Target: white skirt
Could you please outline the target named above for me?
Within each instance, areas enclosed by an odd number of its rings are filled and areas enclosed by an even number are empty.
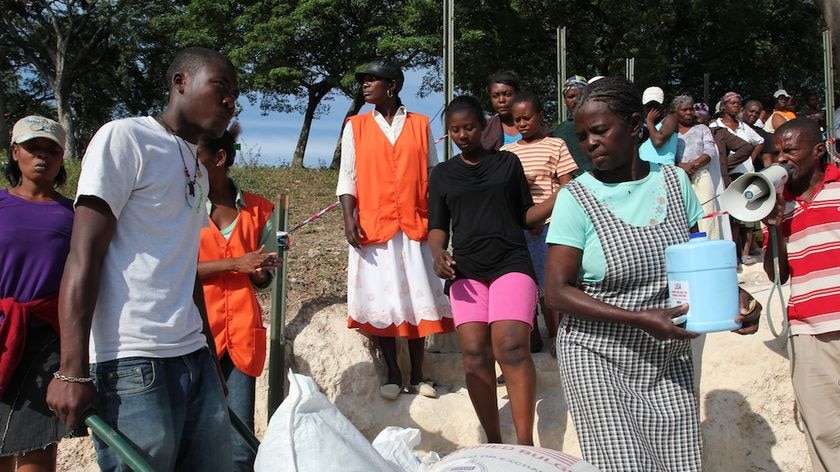
[[[387,243],[366,245],[358,249],[349,246],[348,265],[347,303],[349,317],[348,326],[376,336],[418,338],[433,334],[452,331],[454,327],[449,301],[445,294],[443,281],[434,273],[431,252],[427,243],[412,240],[399,230]]]

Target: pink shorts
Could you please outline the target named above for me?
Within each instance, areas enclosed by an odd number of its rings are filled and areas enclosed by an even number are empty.
[[[523,273],[513,272],[488,281],[483,281],[471,279],[460,279],[453,282],[450,288],[450,299],[453,316],[456,327],[469,322],[479,322],[487,324],[505,320],[521,321],[532,326],[537,298],[537,285],[533,278]]]

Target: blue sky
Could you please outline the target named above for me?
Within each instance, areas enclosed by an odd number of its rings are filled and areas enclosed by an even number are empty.
[[[247,99],[243,97],[238,101],[243,108],[237,118],[243,129],[240,138],[243,155],[259,153],[261,163],[274,166],[283,163],[289,163],[294,152],[303,121],[302,113],[285,113],[271,112],[264,117],[258,105],[251,105]],[[342,94],[335,94],[334,99],[329,102],[330,112],[313,121],[304,160],[305,167],[316,167],[320,164],[329,165],[338,139],[342,121],[351,101]],[[400,96],[408,110],[428,115],[432,121],[431,125],[433,134],[436,139],[443,135],[443,128],[439,115],[443,105],[443,93],[434,93],[422,99],[417,97],[424,71],[407,71],[404,85]],[[439,143],[437,147],[439,158],[442,158],[443,144]],[[364,105],[363,113],[371,109],[371,105]]]

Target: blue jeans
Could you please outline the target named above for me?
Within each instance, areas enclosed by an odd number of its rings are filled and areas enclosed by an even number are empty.
[[[255,389],[256,379],[244,373],[235,367],[227,352],[220,360],[222,371],[227,383],[228,391],[227,401],[231,411],[238,417],[254,432]],[[256,455],[246,444],[242,437],[235,429],[231,428],[231,436],[232,452],[234,465],[233,472],[252,472]]]
[[[99,413],[106,422],[124,435],[156,471],[228,471],[232,469],[230,438],[230,425],[227,407],[213,356],[205,347],[187,355],[171,358],[127,358],[92,364],[91,371],[99,397]],[[102,471],[126,471],[130,470],[110,447],[94,436],[98,464]]]

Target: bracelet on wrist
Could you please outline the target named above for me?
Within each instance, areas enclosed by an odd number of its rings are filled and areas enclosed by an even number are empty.
[[[56,371],[53,375],[54,378],[58,380],[70,383],[92,383],[93,379],[90,377],[78,377],[66,376]]]

